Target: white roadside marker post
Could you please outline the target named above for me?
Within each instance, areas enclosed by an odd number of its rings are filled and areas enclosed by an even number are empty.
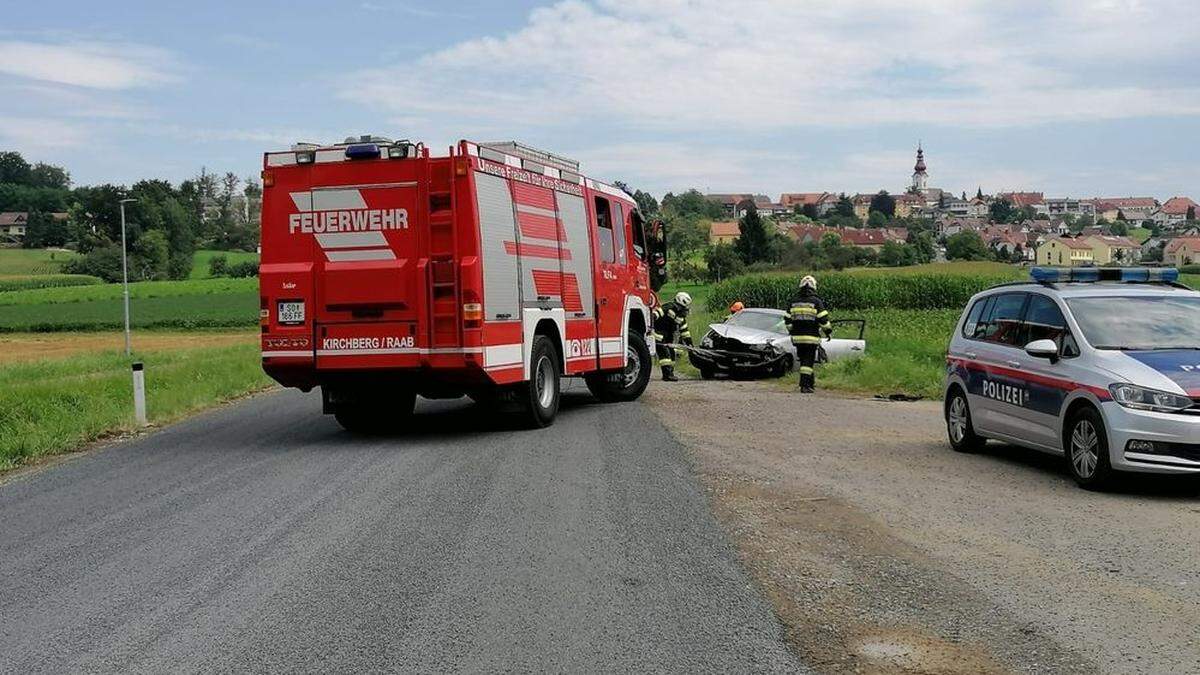
[[[132,363],[132,375],[134,399],[135,419],[139,426],[147,426],[145,391],[144,364],[141,361]]]

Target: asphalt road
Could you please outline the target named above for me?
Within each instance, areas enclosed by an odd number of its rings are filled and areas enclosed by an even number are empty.
[[[0,672],[65,671],[637,671],[718,672],[799,670],[769,605],[759,594],[711,515],[684,451],[643,404],[600,406],[582,396],[570,397],[555,427],[541,432],[503,430],[463,402],[421,402],[411,433],[384,439],[352,438],[319,412],[319,397],[288,392],[251,399],[129,442],[102,449],[0,484]]]

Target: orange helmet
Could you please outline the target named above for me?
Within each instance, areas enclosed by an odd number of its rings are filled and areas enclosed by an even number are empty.
[[[729,309],[730,313],[737,313],[743,310],[745,306],[741,301],[736,301],[730,305]]]

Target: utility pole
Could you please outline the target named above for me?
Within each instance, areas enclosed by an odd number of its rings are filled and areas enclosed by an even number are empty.
[[[131,356],[131,344],[130,321],[127,255],[126,232],[125,204],[138,201],[135,199],[127,198],[120,200],[121,233],[122,253],[123,283],[124,323],[125,352],[127,356]]]

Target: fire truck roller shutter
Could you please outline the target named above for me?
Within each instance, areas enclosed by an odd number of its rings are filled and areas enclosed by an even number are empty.
[[[484,315],[486,320],[496,321],[520,320],[520,274],[518,257],[507,253],[506,242],[514,242],[516,235],[516,224],[512,199],[508,180],[480,172],[475,172],[477,203],[480,223],[481,257],[484,285]]]
[[[577,284],[580,307],[575,311],[567,311],[567,318],[591,318],[594,313],[594,298],[592,262],[584,198],[562,192],[556,192],[559,213],[565,236],[564,248],[569,248],[571,257],[562,261],[564,286],[569,292],[571,283]]]
[[[564,295],[561,258],[565,255],[561,248],[563,234],[552,190],[546,188],[513,181],[512,188],[516,214],[518,238],[509,243],[509,253],[520,257],[519,267],[522,280],[522,306],[526,309],[560,309],[564,307]]]

